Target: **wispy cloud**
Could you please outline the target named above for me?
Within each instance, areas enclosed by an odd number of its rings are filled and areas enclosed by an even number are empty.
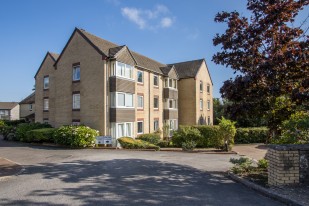
[[[125,7],[121,8],[121,12],[123,16],[129,20],[134,23],[141,29],[150,29],[154,30],[160,28],[168,28],[172,26],[174,22],[174,18],[172,17],[170,13],[171,13],[167,7],[163,5],[158,5],[152,10],[145,10],[133,7]]]

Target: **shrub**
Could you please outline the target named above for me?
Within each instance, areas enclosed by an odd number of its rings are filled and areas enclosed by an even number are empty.
[[[172,142],[173,141],[161,140],[158,144],[158,145],[160,148],[164,148],[173,147],[174,146]]]
[[[272,144],[273,143],[278,144],[308,144],[309,142],[309,112],[296,112],[295,114],[291,115],[291,117],[287,120],[282,123],[281,128],[282,129],[281,136],[277,139],[273,140]]]
[[[87,147],[92,146],[92,148],[95,144],[95,137],[99,135],[99,132],[86,126],[74,126],[70,125],[72,126],[63,126],[58,129],[54,132],[54,142],[58,144],[65,145],[72,147]]]
[[[225,151],[231,150],[231,148],[234,143],[234,138],[236,133],[236,129],[235,124],[237,123],[227,119],[226,120],[223,116],[222,119],[219,119],[220,124],[219,122],[220,131],[221,131],[224,138],[224,141],[226,145]]]
[[[248,158],[242,157],[238,159],[232,158],[231,157],[230,162],[234,164],[234,165],[236,165],[231,168],[232,172],[236,174],[247,173],[251,171],[253,167],[252,165],[253,161]]]
[[[195,141],[191,140],[188,140],[182,143],[182,150],[187,151],[193,151],[193,150],[196,146],[197,145]]]
[[[117,141],[120,143],[123,148],[128,149],[155,149],[156,151],[160,150],[160,147],[145,141],[138,139],[134,139],[130,137],[122,137],[117,139]]]
[[[235,143],[239,144],[258,143],[266,143],[268,135],[268,131],[270,131],[265,127],[253,127],[251,128],[237,128],[236,130],[236,134],[234,139]]]
[[[137,139],[139,139],[150,143],[156,145],[158,145],[160,141],[160,134],[156,133],[150,133],[148,134],[143,134],[138,136]]]
[[[178,130],[174,132],[172,139],[173,143],[176,147],[182,147],[182,143],[186,142],[187,141],[193,141],[197,143],[199,143],[200,142],[202,137],[200,131],[197,129],[193,127],[189,126],[180,126]]]
[[[11,126],[17,127],[18,125],[22,123],[26,123],[26,120],[3,120],[3,121],[6,125]]]
[[[16,133],[16,127],[12,126],[4,125],[1,129],[1,133],[3,136],[5,141],[6,140],[16,140],[15,131]],[[10,135],[10,139],[9,137]]]
[[[24,140],[26,142],[53,142],[53,135],[56,130],[55,128],[41,128],[43,129],[39,129],[31,130],[27,132],[26,133]]]
[[[258,160],[258,164],[257,162],[258,168],[264,169],[267,169],[268,167],[268,161],[265,159],[262,159]]]
[[[224,139],[219,126],[211,126],[205,125],[202,125],[198,126],[194,126],[194,128],[198,129],[200,132],[202,137],[198,143],[197,141],[197,147],[201,147],[208,148],[206,147],[222,148],[224,145]]]
[[[22,123],[18,125],[16,129],[16,140],[24,141],[27,132],[35,129],[47,128],[51,128],[52,127],[48,124],[44,123],[43,124],[41,123]]]

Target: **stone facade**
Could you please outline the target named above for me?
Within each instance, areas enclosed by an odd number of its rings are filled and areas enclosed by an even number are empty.
[[[303,183],[309,183],[309,164],[308,166],[309,158],[309,145],[275,145],[271,146],[267,153],[266,157],[269,161],[268,174],[268,181],[269,185],[275,185],[273,186],[283,185]]]

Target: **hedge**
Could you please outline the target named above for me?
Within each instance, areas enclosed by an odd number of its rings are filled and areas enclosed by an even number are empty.
[[[43,128],[41,129],[37,129],[26,132],[25,138],[23,140],[26,142],[54,142],[53,137],[53,135],[56,130],[55,128]]]
[[[138,139],[134,139],[130,137],[120,137],[122,138],[118,138],[117,140],[123,148],[128,149],[155,149],[156,151],[160,150],[160,147],[145,141]]]
[[[157,145],[160,143],[160,134],[156,133],[150,133],[148,134],[143,134],[138,136],[137,139],[138,139],[148,142],[152,144]]]
[[[16,140],[23,141],[24,141],[26,137],[26,133],[29,131],[37,129],[46,128],[51,128],[51,125],[44,123],[40,123],[36,122],[38,123],[22,123],[17,126],[16,131]]]
[[[265,127],[254,127],[250,128],[237,128],[236,134],[235,137],[235,143],[240,144],[259,143],[266,143],[268,136],[268,132],[269,130]]]
[[[67,145],[71,147],[87,147],[91,146],[91,147],[95,146],[95,137],[99,135],[98,131],[86,126],[63,126],[61,127],[55,131],[54,136],[54,141],[55,143],[63,145]]]
[[[212,126],[202,125],[200,126],[194,126],[194,128],[198,129],[200,132],[202,137],[198,143],[197,141],[197,147],[214,148],[220,148],[224,146],[224,138],[219,126]]]

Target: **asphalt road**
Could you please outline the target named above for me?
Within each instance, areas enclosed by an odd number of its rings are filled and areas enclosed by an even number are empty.
[[[105,150],[89,149],[79,150],[61,149],[9,142],[0,140],[0,157],[4,157],[24,165],[24,171],[19,175],[0,181],[0,205],[178,205],[264,205],[282,205],[277,202],[267,198],[227,178],[220,172],[225,171],[230,167],[229,158],[236,155],[207,154],[168,152],[149,152],[118,150]]]

